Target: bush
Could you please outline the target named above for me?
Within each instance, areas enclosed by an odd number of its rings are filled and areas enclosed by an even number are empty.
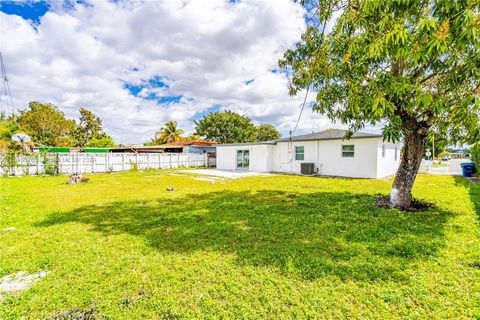
[[[17,154],[19,153],[13,150],[9,150],[8,152],[1,155],[0,158],[0,166],[2,170],[4,175],[7,176],[10,174],[15,174],[15,167],[18,165],[17,160]]]
[[[42,162],[44,170],[44,174],[47,175],[57,175],[59,172],[59,162],[58,155],[54,155],[56,156],[52,159],[48,156],[44,156],[42,160]]]
[[[471,159],[478,167],[480,164],[480,142],[478,142],[472,146],[470,151],[471,155]]]

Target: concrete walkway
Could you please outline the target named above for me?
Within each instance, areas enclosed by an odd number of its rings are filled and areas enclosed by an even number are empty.
[[[179,170],[180,172],[185,173],[204,175],[219,177],[229,179],[235,179],[254,176],[270,176],[274,174],[248,171],[242,171],[238,170],[234,171],[214,169],[196,169],[194,170]]]
[[[472,162],[467,159],[453,159],[446,162],[442,162],[443,166],[432,166],[430,161],[423,160],[422,163],[420,173],[426,173],[444,175],[462,175],[461,163],[468,162]]]

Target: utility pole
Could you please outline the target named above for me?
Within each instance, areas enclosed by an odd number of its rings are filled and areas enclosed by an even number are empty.
[[[435,161],[435,136],[433,133],[432,148],[432,154],[433,164]]]

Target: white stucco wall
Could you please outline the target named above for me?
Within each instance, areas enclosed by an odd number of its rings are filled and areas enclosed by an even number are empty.
[[[249,171],[264,172],[268,172],[273,171],[273,145],[231,145],[233,146],[225,145],[217,145],[217,160],[216,168],[224,170],[236,170],[236,158],[237,150],[249,150],[250,156],[250,162]]]
[[[317,164],[318,163],[317,159],[318,155],[317,142],[315,141],[307,141],[303,142],[294,142],[290,143],[286,142],[280,142],[275,146],[273,160],[274,158],[273,169],[275,172],[300,173],[300,164],[303,163],[309,162]],[[295,146],[304,146],[304,160],[295,160]]]
[[[402,147],[402,143],[395,143],[384,142],[378,139],[377,164],[377,178],[383,178],[395,175],[400,163],[400,152]],[[385,155],[382,154],[382,146],[385,146]],[[396,157],[394,156],[396,152]]]
[[[315,163],[315,165],[321,175],[339,176],[365,178],[377,178],[377,159],[378,139],[374,138],[369,139],[335,140],[309,141],[301,142],[291,142],[292,156],[292,161],[280,161],[288,155],[289,142],[278,142],[274,156],[277,161],[274,161],[274,171],[293,173],[300,173],[300,164],[303,162],[310,162]],[[342,157],[342,145],[354,145],[355,153],[353,158],[346,158]],[[294,151],[296,146],[304,146],[305,150],[305,160],[295,160]]]
[[[225,170],[236,170],[236,150],[250,150],[250,171],[269,172],[301,173],[301,163],[314,163],[320,175],[338,176],[362,178],[381,178],[394,175],[399,165],[401,144],[385,143],[385,157],[382,157],[382,140],[378,138],[361,138],[363,139],[310,141],[296,142],[279,142],[275,145],[217,145],[217,168]],[[342,157],[342,145],[354,145],[354,158]],[[304,146],[304,160],[295,160],[295,146]],[[397,159],[395,162],[395,146],[397,150]]]
[[[227,170],[235,170],[236,168],[236,150],[234,147],[218,145],[217,147],[216,154],[216,166],[218,169]]]

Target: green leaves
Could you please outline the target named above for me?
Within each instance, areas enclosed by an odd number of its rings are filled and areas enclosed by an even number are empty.
[[[203,136],[207,139],[223,143],[238,143],[255,141],[256,130],[250,118],[243,116],[231,111],[226,111],[224,112],[216,112],[208,114],[203,118],[195,122],[196,134]]]
[[[382,130],[383,138],[384,136],[384,141],[395,142],[397,142],[401,140],[401,130],[400,126],[402,121],[399,117],[394,117],[391,122],[385,125]]]
[[[397,23],[396,23],[391,31],[387,33],[386,38],[386,43],[393,46],[402,45],[404,46],[407,42],[408,34],[407,35],[407,30],[401,24]]]
[[[374,60],[375,61],[380,60],[380,58],[383,58],[386,53],[387,53],[385,44],[383,40],[384,39],[379,38],[377,39],[376,39],[369,45],[368,50],[368,56]]]
[[[256,126],[256,141],[265,141],[276,140],[280,138],[280,134],[277,129],[273,125],[269,124],[263,124]]]
[[[79,122],[76,126],[74,133],[75,145],[79,147],[89,146],[92,147],[92,143],[95,145],[101,145],[105,147],[110,146],[114,146],[114,142],[112,138],[104,133],[102,127],[102,120],[92,112],[84,108],[79,108],[80,115]]]
[[[60,147],[73,146],[74,142],[73,133],[75,129],[75,123],[73,120],[67,119],[62,111],[54,105],[49,103],[41,103],[37,101],[29,102],[29,109],[20,112],[17,121],[18,125],[28,134],[37,145],[44,146],[56,146]]]
[[[417,26],[417,30],[419,34],[431,33],[432,31],[436,29],[436,22],[434,18],[430,16],[425,16],[427,17],[422,17],[419,21]]]
[[[184,139],[182,135],[186,132],[182,129],[178,128],[178,125],[176,121],[168,121],[164,124],[166,125],[160,129],[161,130],[156,133],[156,135],[152,141],[155,144],[162,144],[173,143]]]
[[[374,100],[372,106],[372,112],[375,120],[379,121],[380,119],[393,114],[394,108],[393,104],[388,101],[387,100],[383,95],[379,95],[374,98]]]
[[[195,122],[196,134],[204,137],[209,140],[216,141],[220,143],[235,143],[254,142],[280,139],[280,134],[276,128],[270,124],[261,124],[255,127],[250,118],[243,116],[232,111],[228,111],[210,113],[203,118]]]
[[[348,3],[342,10],[337,12],[338,19],[329,22],[333,25],[331,33],[323,34],[312,26],[308,31],[308,35],[292,49],[287,51],[279,64],[288,69],[292,77],[290,92],[294,94],[309,87],[318,92],[314,109],[334,120],[339,120],[356,128],[375,122],[398,123],[384,132],[394,138],[393,131],[404,132],[415,127],[427,126],[427,114],[432,116],[442,129],[441,134],[450,138],[452,142],[472,142],[480,126],[478,97],[480,93],[476,87],[480,81],[479,17],[480,3],[475,0],[456,1],[442,0],[419,1],[407,0],[365,0]],[[331,7],[336,8],[337,1],[321,0],[315,2],[319,8]]]

